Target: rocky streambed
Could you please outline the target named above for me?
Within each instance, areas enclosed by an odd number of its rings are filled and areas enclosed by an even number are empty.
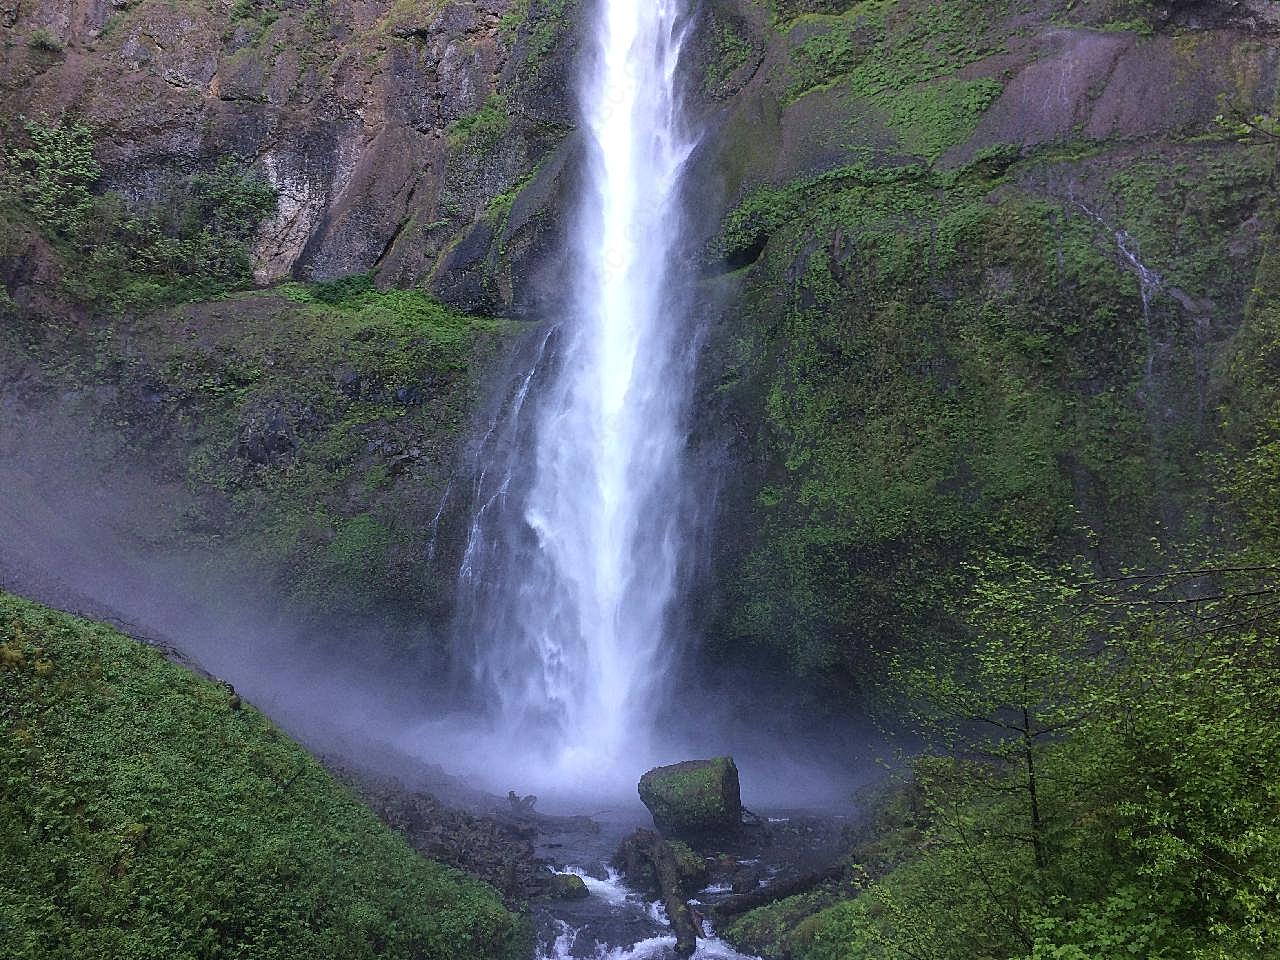
[[[547,901],[534,906],[539,960],[574,958],[673,958],[681,955],[679,931],[664,896],[619,854],[649,819],[639,806],[618,809],[596,818],[598,833],[549,833],[539,839],[536,854],[560,873],[582,880],[578,898]],[[687,904],[697,929],[695,959],[751,957],[737,950],[716,934],[739,913],[831,878],[837,870],[855,816],[809,811],[769,810],[734,834],[696,849],[678,843],[685,857],[691,854],[693,883],[686,888]]]
[[[654,817],[636,796],[542,807],[535,798],[512,791],[506,798],[476,791],[436,767],[416,765],[406,757],[409,785],[351,765],[338,765],[344,777],[385,822],[401,831],[422,854],[476,875],[497,887],[512,907],[529,909],[536,937],[536,960],[670,960],[691,955],[696,960],[738,960],[756,957],[747,945],[733,945],[718,934],[747,911],[840,879],[847,854],[862,818],[855,807],[842,812],[771,808],[748,811],[737,800],[737,769],[725,759],[650,771],[640,795],[659,811],[663,834],[654,829]],[[665,804],[655,799],[654,774],[673,769],[677,796],[668,791]],[[721,800],[728,792],[730,822],[714,820],[708,794]],[[373,757],[381,769],[390,758]],[[724,785],[731,772],[731,791]]]
[[[717,934],[741,915],[779,899],[839,881],[859,816],[854,808],[844,812],[772,809],[748,811],[740,803],[737,769],[727,757],[655,769],[644,776],[638,800],[627,797],[596,801],[589,810],[572,805],[541,811],[535,798],[511,791],[506,798],[465,792],[456,780],[438,779],[434,787],[452,792],[451,800],[471,808],[467,811],[448,806],[429,794],[401,789],[395,781],[357,776],[350,779],[385,821],[403,831],[421,853],[473,873],[495,885],[514,907],[528,905],[536,935],[538,960],[637,958],[641,960],[687,957],[728,960],[750,957]]]

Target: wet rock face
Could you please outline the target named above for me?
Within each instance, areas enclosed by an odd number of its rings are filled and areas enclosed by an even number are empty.
[[[731,757],[720,757],[715,759],[687,761],[650,770],[640,780],[638,789],[641,800],[649,810],[659,831],[665,835],[698,840],[732,833],[742,823],[742,809],[738,771]]]
[[[375,270],[388,283],[407,285],[434,279],[444,254],[478,224],[494,218],[493,199],[512,191],[562,140],[571,109],[566,101],[570,63],[560,55],[566,14],[508,0],[445,0],[408,4],[382,0],[321,4],[299,2],[175,5],[155,2],[33,0],[0,4],[0,41],[12,52],[0,61],[0,118],[71,116],[94,129],[105,187],[145,199],[171,174],[206,168],[227,157],[251,163],[279,191],[278,211],[261,231],[255,253],[255,278],[265,284],[288,276],[319,280]],[[509,105],[539,99],[558,102],[559,119],[548,105],[535,118]],[[501,309],[513,296],[508,284],[482,293]],[[473,121],[488,109],[497,121],[490,129]]]

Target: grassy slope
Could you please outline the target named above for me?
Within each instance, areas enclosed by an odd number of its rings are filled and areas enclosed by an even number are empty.
[[[523,925],[502,906],[493,889],[415,855],[403,840],[383,827],[307,754],[249,706],[234,706],[229,692],[104,626],[58,613],[0,593],[0,823],[0,862],[0,955],[15,958],[251,957],[255,959],[313,957],[505,958],[519,956],[525,946]]]

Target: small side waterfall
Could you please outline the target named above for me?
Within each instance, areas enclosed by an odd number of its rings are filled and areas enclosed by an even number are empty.
[[[571,309],[540,338],[501,415],[493,421],[476,481],[474,514],[460,574],[458,641],[473,649],[474,678],[509,742],[540,753],[565,775],[599,774],[622,753],[633,762],[643,755],[670,650],[669,624],[688,534],[685,521],[689,487],[683,463],[695,337],[673,292],[674,257],[682,232],[678,193],[691,142],[682,125],[676,77],[685,21],[681,0],[599,0],[580,92],[585,160],[573,233]]]

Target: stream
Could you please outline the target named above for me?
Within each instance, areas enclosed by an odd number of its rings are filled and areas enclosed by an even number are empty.
[[[610,861],[623,838],[637,828],[649,828],[650,820],[638,805],[593,816],[600,832],[570,831],[544,833],[537,844],[537,855],[551,864],[557,873],[574,874],[582,879],[589,894],[585,899],[551,901],[534,907],[534,919],[538,940],[536,960],[675,960],[675,942],[662,903],[629,888]],[[837,856],[855,816],[802,810],[770,810],[753,826],[744,827],[739,837],[723,842],[708,859],[709,882],[689,900],[690,906],[699,913],[737,894],[763,889],[829,865]],[[695,960],[758,960],[753,955],[737,951],[718,936],[711,922],[703,917]]]

